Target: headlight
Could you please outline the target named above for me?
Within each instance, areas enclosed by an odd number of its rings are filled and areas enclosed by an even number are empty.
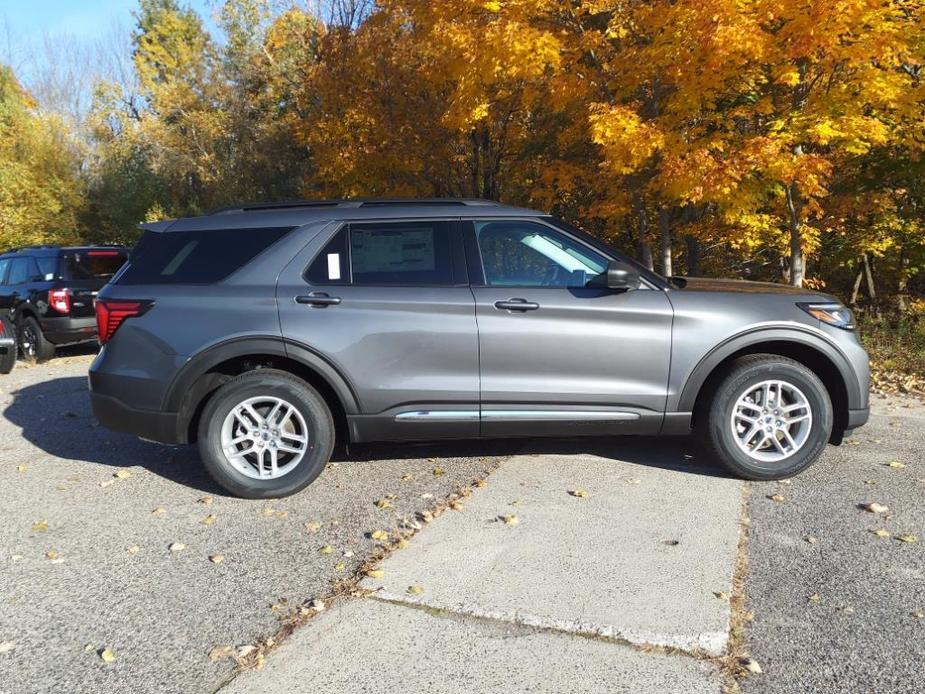
[[[837,303],[797,303],[799,307],[815,318],[827,324],[847,330],[853,330],[855,327],[854,315],[849,309],[842,305]]]

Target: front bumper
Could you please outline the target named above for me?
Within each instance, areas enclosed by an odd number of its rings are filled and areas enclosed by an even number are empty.
[[[117,398],[91,391],[90,396],[92,412],[101,425],[111,430],[130,433],[145,439],[166,444],[176,444],[184,442],[185,438],[179,433],[179,418],[177,413],[141,410],[130,407]]]
[[[850,431],[860,427],[867,423],[869,419],[870,411],[870,407],[864,407],[866,408],[849,410],[846,430]]]

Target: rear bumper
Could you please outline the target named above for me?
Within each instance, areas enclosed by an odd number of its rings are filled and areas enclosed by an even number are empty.
[[[165,444],[185,443],[185,436],[181,436],[179,430],[179,419],[177,413],[159,412],[135,409],[114,397],[91,391],[90,396],[92,412],[101,425],[111,430],[133,434],[142,438]]]
[[[95,317],[78,317],[62,316],[58,317],[46,317],[41,319],[41,328],[46,339],[53,344],[60,345],[92,341],[97,338],[97,326]]]

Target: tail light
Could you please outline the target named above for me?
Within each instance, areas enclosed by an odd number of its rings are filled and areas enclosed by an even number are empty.
[[[71,294],[69,289],[56,289],[48,291],[48,303],[51,308],[58,313],[63,314],[69,314],[71,310]]]
[[[142,315],[151,307],[152,302],[145,300],[97,300],[95,306],[99,341],[101,345],[110,340],[116,331],[125,320]]]

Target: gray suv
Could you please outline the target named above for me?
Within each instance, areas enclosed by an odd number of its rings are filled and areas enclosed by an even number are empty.
[[[773,284],[659,277],[601,242],[544,213],[478,200],[349,200],[242,206],[199,217],[148,225],[128,262],[100,293],[96,306],[101,349],[89,374],[93,412],[104,426],[168,444],[198,443],[203,462],[217,483],[232,494],[253,498],[285,496],[303,489],[322,472],[336,442],[351,442],[523,437],[700,434],[711,456],[741,477],[765,481],[795,475],[816,460],[825,447],[868,419],[869,360],[854,331],[852,314],[830,295]]]

